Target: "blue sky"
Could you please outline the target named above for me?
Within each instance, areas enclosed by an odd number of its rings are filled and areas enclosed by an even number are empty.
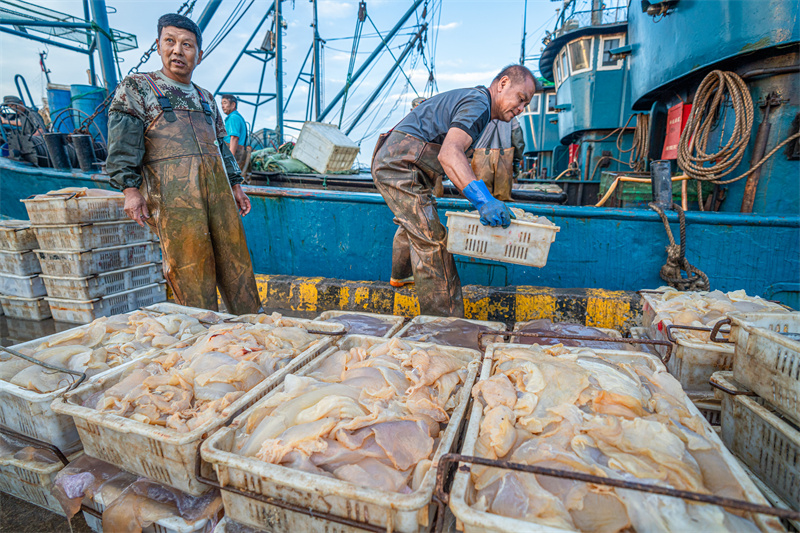
[[[442,0],[436,10],[428,9],[429,30],[425,56],[429,64],[432,35],[439,33],[435,54],[435,73],[439,91],[488,83],[501,67],[519,61],[524,0]],[[53,83],[88,83],[86,56],[0,33],[0,91],[4,94],[16,94],[13,82],[14,74],[23,74],[38,105],[45,92],[45,80],[38,64],[38,52],[48,50],[47,63]],[[320,36],[328,41],[325,47],[324,96],[330,100],[343,85],[346,78],[358,5],[357,0],[319,0]],[[411,86],[422,94],[428,75],[420,58],[413,67],[409,60],[403,65],[411,84],[399,72],[397,82],[378,99],[384,105],[373,107],[365,123],[355,128],[349,137],[361,144],[360,163],[368,164],[377,135],[395,125],[407,112],[415,93]],[[122,54],[121,71],[126,74],[154,39],[157,18],[164,12],[177,10],[181,1],[106,0],[117,11],[108,15],[112,27],[138,35],[139,48]],[[194,82],[214,91],[272,2],[256,0],[247,13],[223,42],[195,71]],[[311,3],[304,0],[287,0],[282,4],[288,27],[284,34],[284,92],[287,96],[311,42]],[[527,56],[539,55],[544,29],[552,30],[556,9],[562,3],[546,0],[528,0]],[[382,33],[387,32],[410,6],[412,0],[367,0],[368,13]],[[345,113],[345,122],[375,88],[393,62],[389,54],[385,53],[350,96]],[[223,88],[251,92],[256,91],[260,74],[260,62],[244,57]],[[238,2],[234,0],[225,0],[203,35],[209,43]],[[380,42],[368,20],[365,25],[355,69]],[[307,92],[304,84],[300,84],[287,111],[287,118],[303,119]],[[36,2],[42,6],[75,15],[82,15],[82,3],[78,0]],[[275,105],[267,104],[260,108],[254,129],[275,126]],[[410,38],[417,17],[412,17],[392,43],[392,50],[397,56]],[[273,62],[268,65],[265,90],[274,91]],[[162,65],[155,53],[142,70],[158,70]],[[241,110],[248,123],[252,122],[254,108],[243,105]],[[196,20],[207,2],[198,0],[192,17]],[[254,41],[260,44],[266,28],[266,23]],[[326,119],[338,121],[338,111]],[[534,69],[539,62],[533,61],[528,64]],[[290,136],[297,133],[287,129]]]

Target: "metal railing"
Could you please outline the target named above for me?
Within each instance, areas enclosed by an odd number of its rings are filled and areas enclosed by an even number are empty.
[[[621,6],[620,7],[608,8],[597,10],[576,11],[569,14],[564,13],[559,17],[555,31],[555,36],[559,36],[565,33],[581,28],[591,26],[597,26],[622,23],[627,21],[627,7]]]

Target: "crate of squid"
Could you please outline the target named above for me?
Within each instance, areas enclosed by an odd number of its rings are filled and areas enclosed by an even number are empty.
[[[142,358],[120,367],[96,381],[80,387],[55,400],[52,405],[54,412],[73,419],[86,454],[132,472],[195,496],[210,489],[196,478],[199,445],[204,439],[282,382],[284,378],[311,361],[333,344],[343,330],[341,325],[273,315],[246,315],[211,327],[187,346],[168,348],[157,354]]]
[[[206,332],[210,326],[234,316],[166,303],[133,312],[99,319],[87,325],[75,327],[9,347],[14,351],[70,372],[57,372],[0,350],[0,424],[25,435],[54,445],[64,450],[71,450],[81,445],[72,417],[57,414],[52,408],[52,402],[81,379],[81,374],[86,374],[86,382],[93,382],[114,369],[135,359],[160,352],[165,348],[187,342]]]
[[[282,384],[209,439],[201,447],[202,458],[212,464],[220,481],[227,523],[271,532],[385,530],[406,533],[430,530],[435,512],[432,500],[439,458],[454,449],[466,411],[481,354],[478,350],[352,334],[308,366],[286,378]],[[282,500],[281,506],[272,505],[264,499]]]
[[[478,381],[472,391],[473,405],[460,454],[489,460],[488,464],[461,463],[456,472],[449,499],[450,508],[464,533],[522,531],[557,533],[563,531],[687,531],[722,532],[736,531],[769,532],[784,531],[778,518],[639,490],[617,488],[602,484],[602,478],[635,481],[641,486],[656,485],[703,495],[720,495],[768,507],[768,503],[677,382],[658,359],[645,353],[576,347],[493,344],[487,350]],[[510,469],[510,464],[545,468],[599,478],[596,483]]]

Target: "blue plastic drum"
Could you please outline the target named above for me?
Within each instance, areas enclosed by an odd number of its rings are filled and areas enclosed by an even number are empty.
[[[65,109],[71,107],[71,90],[66,86],[48,85],[47,94],[48,105],[51,119],[56,120],[56,127],[54,131],[60,133],[71,133],[75,128],[71,112],[60,112]]]
[[[84,120],[88,115],[92,115],[97,107],[106,99],[106,88],[88,85],[79,85],[75,84],[70,86],[71,98],[73,107],[79,110],[80,121]],[[95,126],[90,126],[89,131],[96,141],[106,142],[107,138],[107,109],[94,119]],[[98,134],[98,129],[102,134]]]

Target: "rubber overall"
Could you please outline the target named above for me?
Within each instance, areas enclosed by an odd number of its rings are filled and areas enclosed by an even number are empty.
[[[395,131],[380,137],[373,156],[371,171],[377,188],[396,217],[395,222],[400,226],[396,234],[393,249],[392,277],[399,279],[408,276],[409,261],[414,277],[421,314],[444,316],[464,317],[464,310],[461,286],[453,255],[446,250],[447,231],[438,216],[432,192],[437,177],[445,174],[437,158],[441,145],[426,142],[404,133]]]
[[[168,97],[164,96],[148,75],[148,81],[158,96],[161,112],[145,131],[145,154],[142,165],[144,179],[140,188],[151,216],[148,222],[160,237],[165,275],[179,304],[211,310],[218,310],[217,285],[227,310],[236,315],[256,312],[261,306],[242,224],[218,147],[209,104],[199,89],[203,112],[172,108]]]
[[[471,166],[477,178],[482,180],[496,199],[503,201],[511,201],[511,193],[513,178],[513,172],[514,148],[493,149],[487,148],[476,149],[473,155]]]

